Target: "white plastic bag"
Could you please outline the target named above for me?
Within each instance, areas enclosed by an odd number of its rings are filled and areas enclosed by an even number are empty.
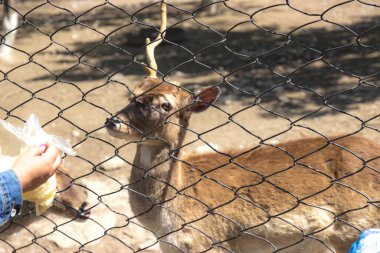
[[[48,135],[41,127],[37,117],[33,114],[31,114],[25,124],[23,128],[18,127],[14,126],[8,122],[0,119],[0,124],[7,130],[13,134],[22,141],[23,146],[21,149],[27,148],[33,146],[49,143],[53,144],[56,148],[68,155],[75,156],[76,154],[71,147],[65,140],[60,137],[52,135]]]
[[[75,156],[76,154],[65,140],[57,136],[47,134],[41,127],[37,117],[32,113],[22,128],[14,126],[8,122],[0,119],[0,124],[7,130],[21,140],[22,146],[18,153],[19,155],[15,157],[11,157],[1,154],[1,148],[0,151],[0,163],[3,167],[8,166],[9,169],[17,158],[17,157],[27,150],[30,146],[37,146],[48,143],[55,146],[59,150],[67,154],[68,155]],[[36,214],[39,215],[45,211],[53,204],[55,195],[57,191],[57,183],[55,174],[48,179],[49,180],[32,191],[23,193],[23,199],[36,203]]]

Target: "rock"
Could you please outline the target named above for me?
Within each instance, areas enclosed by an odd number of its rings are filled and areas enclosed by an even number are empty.
[[[77,137],[81,136],[80,135],[80,131],[76,130],[73,130],[72,132],[72,136]]]

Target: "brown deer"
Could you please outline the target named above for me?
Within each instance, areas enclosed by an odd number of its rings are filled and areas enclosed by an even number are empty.
[[[161,26],[161,35],[152,43],[148,40],[149,75],[134,91],[134,96],[125,108],[106,121],[106,127],[112,136],[138,143],[129,185],[130,203],[135,216],[145,227],[156,234],[163,252],[250,252],[333,252],[346,253],[363,228],[380,227],[380,147],[366,139],[354,136],[341,138],[311,138],[276,145],[262,144],[251,150],[233,150],[225,154],[207,153],[183,157],[181,150],[191,115],[206,110],[218,98],[220,91],[218,87],[205,87],[190,93],[180,87],[164,81],[156,75],[157,66],[154,59],[154,48],[162,41],[166,27],[165,19]],[[167,12],[164,1],[161,6],[163,20]]]

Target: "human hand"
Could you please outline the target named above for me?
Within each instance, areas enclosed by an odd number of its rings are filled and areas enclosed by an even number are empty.
[[[20,182],[23,192],[29,191],[33,190],[45,182],[54,174],[55,170],[61,166],[62,161],[59,155],[59,151],[55,147],[46,145],[42,145],[31,148],[20,156],[16,161],[13,166],[13,170],[14,170]]]

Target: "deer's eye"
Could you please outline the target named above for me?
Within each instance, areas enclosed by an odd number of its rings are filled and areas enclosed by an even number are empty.
[[[168,102],[166,101],[167,102],[163,102],[161,105],[162,108],[166,111],[170,111],[172,109],[172,105]]]

